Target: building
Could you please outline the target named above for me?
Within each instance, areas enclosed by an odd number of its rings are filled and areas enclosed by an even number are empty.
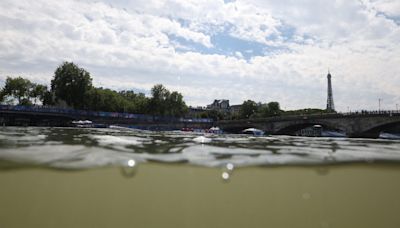
[[[229,100],[220,99],[222,100],[214,100],[213,104],[207,105],[207,109],[220,111],[223,112],[229,112],[230,110],[229,111],[230,106],[229,104]]]

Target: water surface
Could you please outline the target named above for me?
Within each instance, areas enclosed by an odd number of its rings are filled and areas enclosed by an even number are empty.
[[[260,166],[322,164],[329,164],[353,162],[400,162],[400,140],[338,138],[277,136],[257,137],[242,135],[223,134],[219,135],[182,132],[156,132],[136,130],[121,128],[109,129],[67,128],[38,128],[32,127],[24,128],[2,127],[0,131],[0,159],[9,161],[34,164],[57,168],[79,169],[103,166],[133,166],[145,162],[184,163],[195,165],[211,167],[222,167],[227,165],[236,167],[251,166]]]
[[[378,139],[312,138],[280,136],[264,137],[251,137],[244,135],[207,135],[177,132],[157,132],[135,131],[127,129],[25,128],[6,127],[0,129],[0,227],[144,227],[184,227],[203,228],[282,227],[327,228],[331,227],[350,228],[400,227],[400,188],[399,141]]]

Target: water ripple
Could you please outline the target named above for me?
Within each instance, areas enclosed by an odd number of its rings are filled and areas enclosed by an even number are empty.
[[[182,163],[211,167],[224,167],[222,178],[228,180],[234,167],[255,166],[329,164],[348,162],[370,162],[381,161],[400,162],[400,140],[372,139],[324,138],[313,138],[282,136],[264,137],[250,137],[242,135],[217,135],[207,134],[203,135],[180,132],[155,132],[121,129],[87,129],[65,128],[24,128],[2,127],[0,131],[0,159],[23,163],[33,164],[66,169],[80,169],[103,166],[119,166],[133,169],[132,160],[135,168],[138,163],[149,162]],[[135,173],[125,169],[121,172],[128,174]],[[227,163],[232,170],[228,168]]]

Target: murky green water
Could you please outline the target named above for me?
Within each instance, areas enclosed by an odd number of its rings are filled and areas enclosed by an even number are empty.
[[[8,128],[0,128],[0,227],[400,227],[400,162],[400,141],[390,140],[331,138],[309,138],[280,136],[266,137],[253,137],[238,135],[203,135],[175,132],[147,132],[122,129],[23,128]]]

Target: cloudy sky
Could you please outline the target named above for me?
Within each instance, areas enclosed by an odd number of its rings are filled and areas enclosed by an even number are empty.
[[[153,84],[163,83],[168,89],[181,92],[188,104],[193,106],[210,104],[214,99],[229,99],[231,104],[237,104],[248,99],[264,102],[279,101],[283,109],[294,109],[307,107],[326,108],[326,75],[329,68],[333,78],[333,89],[336,108],[341,111],[361,109],[378,109],[378,98],[382,99],[382,108],[395,109],[400,102],[400,0],[198,0],[101,0],[97,1],[1,0],[0,5],[0,85],[9,76],[23,76],[36,82],[49,84],[56,68],[64,61],[72,61],[92,74],[94,85],[120,90],[127,89],[148,93]]]

